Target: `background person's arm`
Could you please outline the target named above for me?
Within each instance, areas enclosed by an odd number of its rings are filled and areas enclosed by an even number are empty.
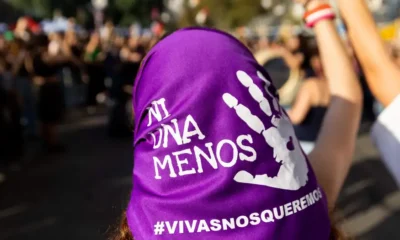
[[[311,99],[311,97],[312,91],[310,91],[310,87],[308,82],[304,82],[302,86],[297,94],[296,98],[292,107],[292,108],[287,111],[289,117],[294,125],[297,125],[302,123],[310,110],[312,104]]]
[[[356,54],[365,74],[369,87],[377,99],[379,101],[386,107],[394,100],[396,96],[400,94],[400,70],[392,60],[383,42],[378,33],[378,31],[372,16],[364,0],[338,0],[340,12],[347,25],[348,31],[348,35],[351,41]]]
[[[291,69],[299,69],[301,65],[304,61],[304,57],[303,54],[299,53],[293,54],[288,50],[283,47],[282,47],[278,50],[284,59],[286,63],[289,67]]]
[[[310,153],[309,158],[317,177],[319,183],[322,187],[327,195],[329,207],[333,208],[339,193],[350,168],[353,156],[357,134],[361,117],[362,101],[362,93],[360,85],[355,73],[352,62],[337,32],[333,21],[329,20],[322,20],[315,24],[314,28],[323,66],[329,86],[331,95],[331,102],[327,112],[314,150]],[[313,9],[322,3],[326,3],[326,1],[318,0],[312,0],[308,5],[308,10]]]

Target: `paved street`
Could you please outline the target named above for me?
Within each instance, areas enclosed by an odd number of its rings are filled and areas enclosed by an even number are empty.
[[[62,137],[67,146],[67,154],[54,157],[43,157],[35,151],[29,153],[32,159],[23,170],[10,177],[4,184],[0,185],[0,240],[17,240],[28,239],[37,240],[87,240],[106,239],[105,234],[110,226],[116,222],[118,217],[128,200],[131,181],[132,157],[132,149],[130,140],[122,141],[107,138],[104,124],[106,119],[102,117],[96,117],[79,123],[64,127],[65,132]]]
[[[23,168],[10,176],[5,183],[0,184],[0,240],[89,240],[106,239],[106,232],[116,220],[128,200],[131,181],[132,155],[132,148],[130,140],[117,140],[107,138],[104,125],[106,120],[104,116],[99,116],[84,119],[63,127],[62,137],[68,148],[67,154],[52,157],[41,155],[37,148],[31,147]],[[367,136],[363,135],[359,140],[357,146],[357,156],[338,203],[337,217],[346,231],[363,240],[376,239],[400,239],[400,194],[393,181],[380,161],[375,149]]]
[[[368,135],[361,135],[357,143],[356,157],[338,202],[338,207],[337,214],[344,229],[353,236],[357,236],[356,239],[369,240],[395,240],[400,239],[400,230],[399,226],[400,218],[400,192],[394,181],[379,158],[379,156]]]

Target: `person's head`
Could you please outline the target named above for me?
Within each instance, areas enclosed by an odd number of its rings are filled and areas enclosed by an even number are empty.
[[[140,39],[140,38],[136,36],[132,36],[128,38],[128,42],[127,43],[129,48],[134,48],[138,47]]]
[[[300,47],[301,41],[299,36],[295,29],[292,25],[286,25],[284,24],[280,29],[278,35],[278,37],[279,41],[283,43],[284,47],[285,47],[290,51],[294,51],[299,49]]]
[[[126,38],[123,36],[119,35],[115,35],[113,38],[113,45],[117,47],[117,48],[121,48],[125,45],[126,41]]]
[[[26,31],[28,27],[28,21],[26,17],[20,17],[17,22],[16,24],[16,28],[15,29],[17,32],[22,31]]]
[[[310,59],[310,64],[314,72],[319,75],[319,74],[323,74],[323,65],[321,61],[320,55],[317,53],[316,53],[312,55]]]
[[[325,196],[299,144],[288,116],[279,104],[277,92],[265,70],[258,64],[249,50],[235,38],[217,30],[190,28],[177,31],[159,42],[147,55],[138,74],[133,92],[134,112],[135,117],[133,186],[130,203],[127,209],[127,222],[135,240],[152,239],[329,239],[331,232],[328,208]]]
[[[110,20],[108,20],[104,25],[104,26],[101,31],[101,40],[105,42],[111,41],[114,34],[114,25],[112,21]]]
[[[76,23],[76,19],[74,18],[68,18],[67,25],[67,31],[75,31]]]
[[[258,49],[261,50],[265,50],[269,48],[270,46],[270,42],[268,38],[269,37],[264,36],[262,37],[260,37],[258,41]]]
[[[300,47],[300,40],[299,36],[295,35],[292,35],[286,39],[285,42],[285,46],[288,50],[293,51],[298,50]]]
[[[114,28],[114,24],[112,20],[108,19],[105,23],[105,27],[110,29]]]
[[[55,9],[53,12],[53,17],[54,19],[63,17],[63,14],[61,9]]]

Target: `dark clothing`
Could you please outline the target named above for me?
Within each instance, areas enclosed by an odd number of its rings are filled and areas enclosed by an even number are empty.
[[[45,123],[57,123],[62,120],[63,115],[65,107],[63,96],[63,91],[62,86],[60,82],[47,82],[40,87],[39,94],[39,102],[38,106],[39,116],[40,120]]]
[[[22,62],[22,64],[17,73],[17,76],[26,78],[30,77],[30,74],[27,69],[24,62],[23,64]]]
[[[296,135],[300,141],[307,141],[314,142],[316,141],[321,127],[323,123],[324,117],[327,110],[327,107],[312,107],[309,111],[305,119],[301,124],[297,125],[294,126],[295,131]]]
[[[133,130],[132,121],[132,116],[128,115],[127,107],[132,107],[128,104],[132,103],[129,101],[124,102],[120,101],[116,101],[114,106],[111,109],[108,122],[108,132],[110,136],[115,137],[131,137],[132,135],[132,128]]]
[[[105,60],[105,68],[107,76],[112,79],[112,85],[110,89],[108,89],[109,91],[109,97],[113,99],[117,99],[120,93],[121,85],[121,77],[122,65],[121,60],[119,56],[120,49],[118,48],[112,48],[107,54],[107,56]]]
[[[129,85],[133,85],[135,79],[140,67],[140,61],[138,62],[131,62],[127,61],[122,63],[122,74],[124,85],[129,84]],[[143,47],[139,46],[138,47],[131,49],[130,50],[131,53],[137,53],[143,56],[143,58],[145,54],[145,50]]]
[[[41,86],[39,90],[38,109],[39,119],[44,123],[58,123],[62,118],[65,107],[63,90],[61,82],[53,80],[58,77],[57,76],[63,64],[48,64],[42,60],[42,56],[38,53],[33,59],[36,75],[43,77],[45,81],[44,85]]]
[[[34,56],[33,60],[33,64],[35,72],[36,75],[44,78],[53,77],[57,76],[61,66],[61,64],[49,64],[45,62],[42,60],[42,56],[39,54],[38,54]]]
[[[87,106],[93,106],[97,105],[96,95],[106,90],[105,84],[106,72],[104,68],[104,62],[99,60],[99,56],[102,52],[102,48],[98,47],[91,52],[85,52],[85,58],[88,63],[86,64],[86,68],[89,80],[87,88]]]
[[[15,160],[22,155],[24,142],[23,139],[23,129],[20,123],[21,115],[21,110],[19,104],[18,104],[16,95],[10,93],[6,91],[0,87],[0,164],[7,164]]]
[[[76,84],[81,84],[82,82],[82,75],[81,68],[75,64],[71,63],[67,65],[70,68],[73,81]],[[72,46],[71,49],[72,54],[77,58],[80,60],[83,54],[83,50],[78,46]]]
[[[141,62],[137,62],[123,61],[122,64],[121,74],[122,82],[121,81],[122,86],[126,85],[130,85],[132,86],[134,85],[134,81],[139,70]],[[137,53],[142,55],[143,57],[145,54],[145,50],[143,47],[139,46],[138,47],[131,49],[130,50],[131,53]],[[131,97],[129,94],[129,98]]]
[[[89,81],[87,91],[87,105],[89,106],[93,106],[97,105],[97,101],[96,98],[97,94],[98,94],[106,90],[105,84],[104,80],[105,82],[106,73],[104,69],[103,64],[97,63],[91,63],[87,64],[87,72],[89,79]]]
[[[374,105],[375,99],[370,90],[366,81],[366,79],[364,75],[362,74],[360,78],[361,85],[363,93],[364,99],[363,106],[362,121],[369,122],[373,122],[376,120],[376,116],[374,112]]]
[[[131,101],[132,95],[124,91],[124,86],[128,85],[133,87],[134,81],[139,70],[140,66],[140,62],[123,61],[118,63],[116,69],[115,67],[116,73],[113,82],[112,95],[115,103],[110,113],[109,122],[109,135],[117,137],[132,137],[132,119],[131,112],[127,110],[132,108]],[[130,50],[131,53],[140,53],[143,57],[145,53],[145,49],[141,47],[138,47]]]

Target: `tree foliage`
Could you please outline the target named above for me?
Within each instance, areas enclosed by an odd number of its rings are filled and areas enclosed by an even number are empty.
[[[14,8],[30,15],[43,18],[47,18],[52,17],[53,11],[56,9],[61,9],[64,16],[71,17],[77,17],[77,9],[81,9],[80,13],[82,16],[82,9],[88,15],[92,15],[91,0],[9,0],[8,3]],[[161,0],[108,0],[109,5],[106,11],[106,18],[114,20],[115,24],[129,25],[134,21],[139,21],[146,25],[149,25],[151,21],[151,12],[154,7],[162,10],[163,5]]]
[[[262,13],[266,11],[262,9],[260,4],[260,0],[203,0],[196,8],[192,9],[187,5],[186,5],[184,13],[180,22],[180,26],[194,25],[196,24],[195,19],[196,14],[202,9],[207,9],[209,14],[208,19],[205,25],[211,25],[218,28],[223,29],[229,29],[247,24],[250,20]]]
[[[205,25],[223,29],[231,29],[246,25],[254,18],[260,16],[273,16],[273,8],[279,4],[283,4],[287,6],[291,4],[293,0],[272,0],[272,6],[268,9],[264,9],[261,5],[261,0],[202,0],[200,4],[193,9],[189,7],[187,1],[186,2],[185,11],[179,22],[180,27],[191,25],[196,25],[195,16],[202,9],[208,9],[209,13],[208,20]],[[287,18],[290,13],[288,10],[281,18]]]

